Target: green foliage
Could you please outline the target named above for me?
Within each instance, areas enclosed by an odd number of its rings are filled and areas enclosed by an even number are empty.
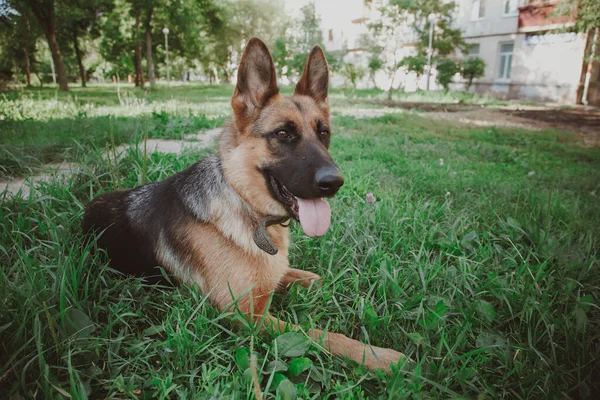
[[[348,82],[353,86],[351,87],[356,88],[357,81],[361,80],[365,76],[366,72],[365,68],[359,65],[351,63],[345,63],[341,71],[341,73],[347,83]]]
[[[455,12],[457,5],[454,1],[434,0],[390,0],[390,2],[397,5],[402,11],[410,14],[413,18],[413,27],[419,36],[418,49],[420,53],[425,53],[429,45],[429,39],[430,23],[428,19],[429,14],[434,14],[438,18],[436,19],[432,46],[434,50],[434,55],[438,55],[444,57],[452,54],[458,50],[464,52],[468,50],[468,45],[462,36],[460,29],[453,27]]]
[[[478,78],[484,76],[485,70],[486,65],[484,60],[478,57],[469,57],[462,62],[461,69],[461,74],[467,81],[467,91],[471,87],[473,79]]]
[[[279,77],[294,78],[299,76],[302,72],[305,65],[307,56],[313,46],[318,45],[324,48],[320,17],[317,13],[313,2],[309,2],[300,9],[301,14],[300,18],[283,24],[283,29],[279,32],[280,36],[275,40],[272,49],[272,53]],[[331,73],[337,73],[342,69],[343,63],[343,58],[346,52],[343,50],[333,52],[325,52],[325,54],[329,67]]]
[[[439,83],[443,86],[445,90],[448,90],[450,83],[452,83],[454,77],[460,70],[456,62],[450,59],[443,59],[437,63],[436,68],[438,72],[437,79]]]
[[[399,63],[399,67],[405,67],[410,72],[414,72],[417,76],[418,81],[419,76],[423,74],[427,65],[427,60],[426,56],[422,55],[417,55],[415,56],[407,56]]]
[[[369,58],[367,67],[369,74],[369,78],[372,82],[373,83],[373,87],[376,87],[375,76],[377,72],[383,68],[383,61],[379,55],[380,54],[372,54]]]
[[[577,32],[586,33],[590,31],[591,29],[600,28],[600,3],[596,0],[560,0],[556,6],[556,12],[558,15],[569,16],[575,16],[575,23],[574,28]]]
[[[409,20],[410,15],[402,5],[395,1],[381,0],[375,0],[370,2],[370,6],[380,14],[381,18],[368,24],[369,34],[361,37],[361,46],[367,48],[373,54],[378,56],[382,64],[381,68],[387,75],[390,85],[388,89],[388,99],[391,99],[394,88],[394,80],[399,61],[397,58],[398,50],[408,44],[404,39],[403,29],[405,24]]]

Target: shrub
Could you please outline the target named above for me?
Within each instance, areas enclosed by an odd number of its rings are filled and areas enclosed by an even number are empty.
[[[472,84],[473,79],[481,77],[484,75],[486,65],[484,60],[478,57],[473,57],[465,60],[462,64],[462,68],[461,73],[464,78],[467,79],[467,85],[466,90],[468,91]]]
[[[455,74],[459,72],[458,65],[453,60],[449,59],[445,59],[438,62],[437,66],[438,74],[437,79],[439,83],[443,86],[445,90],[448,90],[449,85],[452,81]]]
[[[344,78],[345,78],[346,82],[350,82],[353,88],[356,88],[357,81],[363,78],[366,72],[363,66],[350,63],[346,63],[343,67],[341,73]]]

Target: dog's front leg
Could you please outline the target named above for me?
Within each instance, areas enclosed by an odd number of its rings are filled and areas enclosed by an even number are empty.
[[[392,365],[396,365],[402,362],[410,362],[411,360],[405,355],[392,349],[367,345],[342,334],[327,332],[317,329],[308,329],[306,334],[314,341],[321,344],[325,349],[335,356],[346,357],[362,365],[371,370],[381,370],[389,374],[392,370]],[[263,327],[273,332],[274,331],[280,333],[291,330],[303,330],[298,326],[284,322],[269,314],[265,318]]]
[[[278,290],[287,290],[294,282],[298,282],[300,284],[304,287],[308,287],[314,282],[321,284],[319,281],[321,277],[316,274],[311,272],[293,268],[290,268],[284,277],[280,281],[278,285]]]

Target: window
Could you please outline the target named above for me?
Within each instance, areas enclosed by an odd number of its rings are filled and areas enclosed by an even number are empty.
[[[503,15],[514,15],[518,13],[519,0],[503,0]]]
[[[329,29],[328,34],[328,38],[331,43],[333,40],[333,29]]]
[[[471,19],[474,20],[483,18],[485,15],[485,0],[473,0],[472,5],[472,12]]]
[[[500,61],[498,73],[498,78],[506,80],[510,79],[511,75],[512,64],[514,45],[514,43],[501,43],[499,51],[500,58],[499,56]]]
[[[480,44],[478,43],[473,43],[475,44],[470,44],[469,55],[469,57],[479,57],[480,49]]]

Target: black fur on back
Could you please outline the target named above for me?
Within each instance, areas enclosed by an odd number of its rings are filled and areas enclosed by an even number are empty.
[[[97,246],[107,252],[111,267],[126,274],[149,276],[157,276],[160,272],[155,268],[161,264],[156,258],[155,250],[160,239],[171,248],[177,249],[178,241],[172,228],[191,219],[207,223],[211,199],[218,198],[225,191],[232,190],[226,182],[219,159],[215,156],[209,156],[203,160],[172,176],[161,182],[147,184],[133,189],[109,192],[98,196],[87,206],[82,223],[83,232],[91,238],[97,236]]]

